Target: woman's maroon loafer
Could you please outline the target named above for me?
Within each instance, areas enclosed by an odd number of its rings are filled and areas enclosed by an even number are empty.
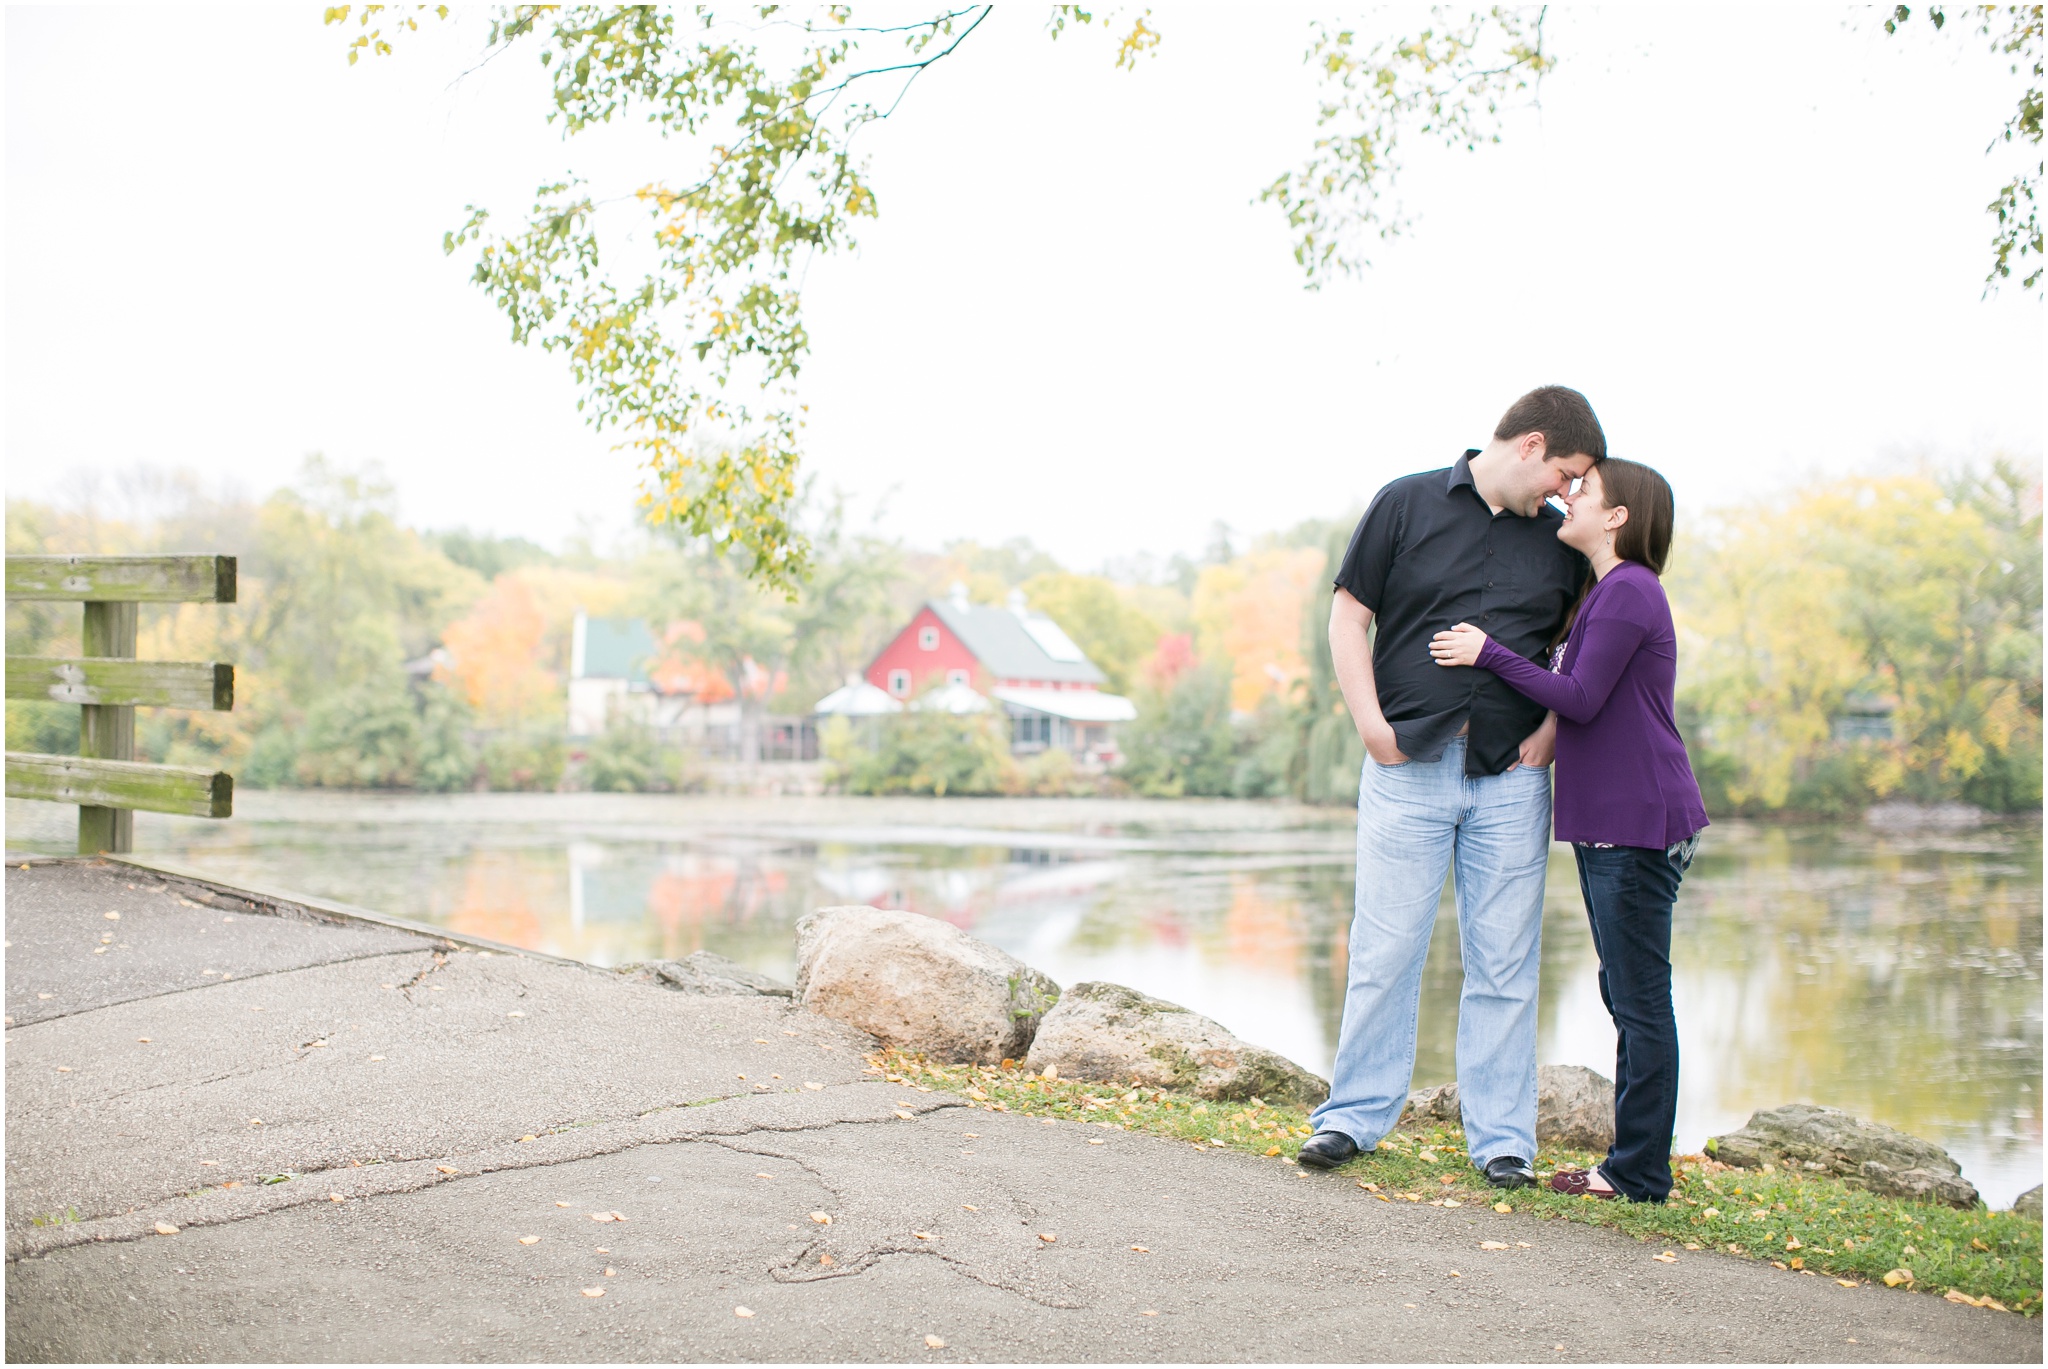
[[[1589,1196],[1603,1200],[1614,1200],[1621,1196],[1617,1191],[1594,1189],[1591,1185],[1593,1170],[1560,1170],[1553,1174],[1550,1180],[1550,1186],[1554,1191],[1571,1196]]]

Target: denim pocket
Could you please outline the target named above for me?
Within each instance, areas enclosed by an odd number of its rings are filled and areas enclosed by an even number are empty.
[[[1696,833],[1687,839],[1668,847],[1665,854],[1681,875],[1687,872],[1696,855],[1701,837]]]

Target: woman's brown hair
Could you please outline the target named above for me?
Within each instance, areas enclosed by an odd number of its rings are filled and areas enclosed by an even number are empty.
[[[1603,503],[1608,509],[1626,508],[1629,516],[1615,535],[1614,551],[1619,559],[1640,563],[1660,577],[1667,559],[1675,522],[1674,497],[1667,480],[1651,467],[1625,459],[1609,457],[1592,468],[1599,473]],[[1596,582],[1590,570],[1581,590],[1553,644],[1553,649],[1567,638],[1586,597]]]
[[[1660,576],[1668,555],[1674,525],[1674,497],[1666,478],[1648,466],[1621,458],[1610,458],[1598,464],[1597,469],[1606,508],[1627,508],[1629,517],[1615,535],[1615,553],[1620,559],[1638,562]]]

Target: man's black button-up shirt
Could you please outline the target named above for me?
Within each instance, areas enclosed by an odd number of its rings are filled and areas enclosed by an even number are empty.
[[[1428,650],[1433,635],[1462,621],[1476,625],[1507,649],[1541,662],[1587,576],[1588,562],[1556,537],[1563,517],[1546,502],[1534,518],[1493,512],[1475,488],[1469,465],[1474,448],[1450,467],[1393,480],[1381,489],[1358,525],[1334,582],[1375,614],[1374,666],[1379,703],[1406,757],[1432,762],[1468,722],[1467,775],[1499,775],[1518,759],[1519,744],[1542,723],[1546,711],[1484,669],[1437,666]]]

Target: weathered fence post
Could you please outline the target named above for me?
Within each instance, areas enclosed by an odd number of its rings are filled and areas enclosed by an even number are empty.
[[[44,699],[82,705],[79,758],[12,752],[6,754],[6,795],[79,804],[79,852],[124,853],[133,850],[133,811],[137,809],[222,818],[232,813],[232,777],[224,773],[134,762],[134,709],[139,705],[226,710],[233,707],[233,667],[224,663],[141,662],[135,659],[140,602],[236,602],[236,558],[222,556],[86,557],[6,557],[6,593],[10,599],[83,601],[81,658],[7,658],[6,694],[9,699]]]
[[[140,604],[133,602],[87,602],[83,604],[82,650],[85,658],[135,659]],[[134,761],[134,705],[86,704],[81,708],[80,757],[125,761]],[[81,804],[78,816],[78,850],[83,853],[104,852],[125,853],[133,851],[133,810]]]

